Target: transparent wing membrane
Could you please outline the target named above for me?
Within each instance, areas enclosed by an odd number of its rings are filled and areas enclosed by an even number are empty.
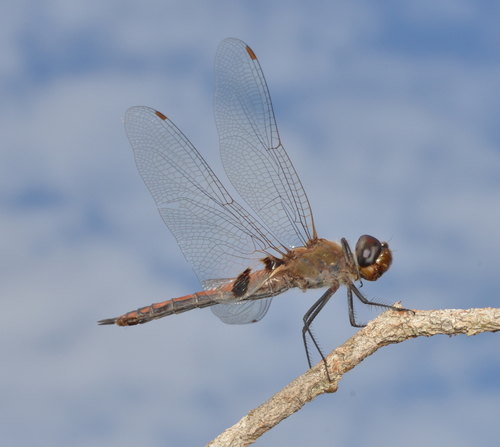
[[[274,252],[273,245],[262,226],[232,198],[195,148],[172,122],[163,115],[148,107],[132,107],[126,112],[125,121],[126,132],[134,150],[137,166],[157,205],[163,219],[176,238],[181,249],[205,288],[211,288],[210,280],[226,278],[218,284],[230,282],[247,268],[262,267],[259,260],[269,252]],[[245,315],[254,322],[255,316],[248,312],[242,314],[241,323],[247,322]],[[256,302],[250,303],[257,308],[263,305]]]
[[[216,120],[220,141],[222,161],[227,174],[234,187],[247,203],[283,245],[290,247],[303,246],[310,239],[316,236],[311,209],[305,192],[297,174],[280,140],[269,92],[261,67],[253,51],[244,43],[236,39],[226,39],[220,45],[217,53],[215,65],[215,81],[216,85],[214,107]]]

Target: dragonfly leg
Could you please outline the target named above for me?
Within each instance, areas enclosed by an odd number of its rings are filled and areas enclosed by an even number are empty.
[[[341,238],[341,243],[346,261],[347,262],[347,266],[350,271],[356,271],[358,275],[358,279],[361,287],[363,286],[357,263],[355,261],[350,246],[348,242],[345,238]]]
[[[396,310],[402,312],[414,312],[405,308],[395,307],[391,305],[380,303],[373,301],[368,300],[357,288],[353,283],[348,286],[348,305],[349,317],[351,326],[356,327],[364,327],[367,325],[356,322],[353,304],[353,293],[364,304],[372,306],[382,307],[388,309]]]
[[[312,361],[311,356],[307,342],[307,336],[309,336],[320,355],[325,366],[327,374],[329,379],[328,371],[325,357],[320,348],[311,330],[311,325],[313,321],[329,300],[334,293],[338,290],[339,284],[336,284],[331,287],[322,295],[320,299],[316,301],[306,313],[303,318],[304,325],[302,331],[303,340],[309,367],[310,369],[312,366]]]

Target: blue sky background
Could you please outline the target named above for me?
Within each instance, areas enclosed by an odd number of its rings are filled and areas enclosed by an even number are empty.
[[[379,281],[362,288],[368,297],[417,309],[500,307],[498,268],[500,208],[500,7],[497,2],[420,0],[397,1],[193,1],[189,0],[124,2],[105,0],[83,2],[7,0],[0,16],[0,210],[1,216],[0,291],[3,319],[0,329],[0,443],[9,446],[202,446],[307,369],[301,338],[302,316],[322,292],[290,292],[275,299],[267,317],[256,325],[224,326],[207,308],[133,328],[99,327],[95,322],[145,305],[200,290],[199,283],[161,219],[136,169],[121,119],[129,106],[146,105],[162,111],[178,125],[225,181],[218,155],[218,140],[212,111],[213,63],[218,44],[226,37],[239,37],[255,50],[268,81],[281,136],[308,193],[319,234],[324,238],[356,240],[364,232],[388,240],[395,251],[393,268]],[[261,438],[256,446],[317,446],[458,446],[483,445],[497,440],[500,409],[500,335],[486,334],[473,337],[417,339],[381,350],[343,378],[338,393],[320,397]],[[344,290],[340,290],[318,319],[314,332],[327,353],[356,332],[349,324]]]

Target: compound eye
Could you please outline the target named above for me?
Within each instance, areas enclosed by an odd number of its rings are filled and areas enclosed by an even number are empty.
[[[366,267],[374,264],[379,256],[382,250],[382,245],[379,240],[371,236],[367,235],[361,236],[356,244],[355,249],[356,256],[359,267]]]

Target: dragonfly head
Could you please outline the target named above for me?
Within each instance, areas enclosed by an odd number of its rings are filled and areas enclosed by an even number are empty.
[[[383,275],[389,268],[392,262],[392,253],[389,248],[388,244],[368,235],[362,235],[359,239],[355,247],[355,255],[361,277],[366,280],[371,281],[375,281]]]

